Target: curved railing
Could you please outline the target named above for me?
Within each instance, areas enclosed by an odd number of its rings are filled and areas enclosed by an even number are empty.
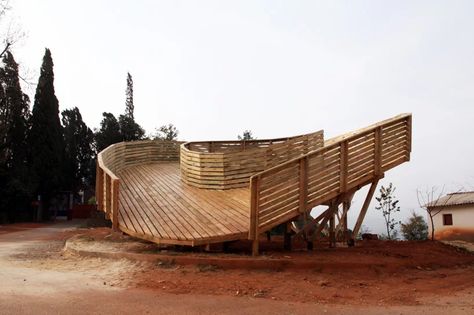
[[[277,225],[288,221],[307,211],[359,186],[364,185],[383,174],[387,170],[409,160],[411,149],[411,114],[403,114],[357,131],[328,140],[322,148],[253,175],[250,180],[251,206],[249,239],[253,240],[258,239],[259,234]]]
[[[119,224],[119,201],[120,179],[118,176],[119,172],[125,168],[137,165],[161,161],[179,161],[179,147],[181,143],[176,141],[148,140],[143,141],[122,142],[111,145],[99,153],[97,157],[96,190],[96,200],[98,209],[104,211],[108,217],[112,222],[114,228],[118,228]]]
[[[229,189],[249,186],[249,179],[252,175],[320,148],[324,145],[324,137],[322,129],[321,131],[295,137],[263,140],[237,141],[224,141],[190,142],[181,145],[180,162],[182,180],[188,184],[196,187],[210,189]]]
[[[153,140],[118,143],[110,146],[97,155],[96,195],[98,208],[104,211],[112,221],[114,228],[145,239],[150,239],[147,235],[127,230],[119,221],[120,216],[119,209],[120,179],[119,175],[122,170],[131,166],[162,161],[180,161],[182,180],[192,186],[210,189],[225,189],[241,187],[250,187],[249,221],[245,217],[242,224],[248,221],[248,238],[258,245],[258,235],[273,227],[289,221],[319,205],[336,201],[343,195],[349,195],[359,188],[369,183],[373,183],[383,176],[384,172],[410,159],[412,114],[403,114],[370,126],[366,128],[324,141],[322,131],[296,137],[280,139],[245,141],[191,142],[182,144],[174,141],[159,141]],[[188,211],[187,207],[181,206],[171,207],[165,211]],[[208,192],[203,192],[204,202],[209,202]],[[194,194],[199,194],[201,190],[190,188]],[[192,211],[186,213],[196,219]],[[222,240],[222,234],[216,238]]]

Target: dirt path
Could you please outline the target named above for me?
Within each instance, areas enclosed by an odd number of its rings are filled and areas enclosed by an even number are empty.
[[[259,288],[254,284],[261,282],[263,286],[286,287],[295,290],[307,290],[311,286],[302,286],[297,283],[308,283],[308,279],[297,282],[286,277],[296,277],[300,278],[300,274],[280,272],[210,271],[203,272],[192,268],[164,269],[123,260],[111,260],[95,258],[84,258],[66,255],[62,251],[64,240],[74,234],[85,232],[77,229],[78,223],[65,223],[48,226],[12,227],[0,227],[0,314],[103,314],[107,313],[128,314],[301,314],[420,314],[443,314],[449,311],[450,315],[472,313],[474,309],[474,288],[470,285],[464,285],[462,289],[443,296],[423,296],[415,305],[357,304],[316,303],[315,299],[302,302],[292,298],[275,300],[268,296],[261,297],[250,294],[236,296],[231,284],[237,282],[250,283],[252,287]],[[332,287],[330,294],[338,294],[343,288]],[[458,276],[453,275],[454,280],[465,272],[462,268],[457,270]],[[472,281],[472,272],[466,276],[465,281]],[[143,285],[143,280],[148,278],[151,285]]]

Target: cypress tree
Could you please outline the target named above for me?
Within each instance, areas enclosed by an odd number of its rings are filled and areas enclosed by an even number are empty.
[[[118,142],[122,141],[122,136],[120,132],[120,126],[115,116],[111,113],[103,112],[103,118],[100,124],[100,130],[96,132],[95,136],[97,149],[97,153],[101,151],[110,145]]]
[[[125,116],[129,117],[132,120],[134,120],[134,111],[133,92],[133,80],[131,75],[128,71],[127,75],[127,79],[126,96],[126,103]]]
[[[31,166],[35,176],[37,186],[36,193],[42,196],[42,199],[45,210],[43,218],[49,218],[48,208],[50,198],[62,188],[64,165],[64,147],[63,132],[59,117],[59,106],[58,101],[55,95],[54,82],[53,62],[50,50],[46,48],[41,69],[40,76],[37,87],[31,121],[31,128],[28,136],[29,146],[31,150]]]
[[[93,183],[94,167],[94,160],[95,156],[93,148],[94,135],[84,122],[78,108],[74,107],[73,109],[62,111],[62,121],[64,128],[65,154],[66,160],[65,164],[67,177],[67,189],[76,192],[81,189],[86,189]]]
[[[141,126],[135,122],[134,117],[134,110],[133,87],[133,80],[131,74],[127,73],[126,99],[125,104],[125,114],[119,116],[119,120],[120,132],[122,137],[122,141],[131,141],[143,139],[145,132]]]
[[[121,135],[122,141],[131,141],[140,140],[144,138],[145,132],[143,128],[138,124],[136,123],[134,119],[126,115],[120,115],[119,118],[120,133]]]
[[[0,150],[1,154],[0,171],[0,208],[8,211],[8,216],[10,221],[21,218],[25,219],[27,214],[26,212],[31,192],[27,162],[27,148],[26,137],[29,125],[28,120],[30,115],[29,106],[29,99],[27,95],[22,92],[19,77],[18,66],[11,52],[6,51],[3,57],[3,67],[0,71],[1,88],[0,89],[0,107],[1,145]]]

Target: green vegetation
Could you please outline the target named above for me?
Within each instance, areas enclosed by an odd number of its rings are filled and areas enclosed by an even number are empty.
[[[59,102],[55,94],[53,62],[51,51],[46,49],[43,59],[32,112],[29,107],[30,102],[28,96],[22,92],[17,64],[7,44],[5,50],[0,55],[3,63],[0,67],[0,223],[30,220],[35,219],[35,209],[38,205],[37,200],[41,199],[42,215],[39,219],[48,220],[52,214],[51,207],[60,192],[69,192],[76,196],[81,191],[93,192],[95,184],[96,154],[111,144],[123,141],[131,141],[144,139],[145,131],[134,119],[133,87],[133,77],[128,72],[126,92],[125,112],[117,118],[111,113],[104,112],[100,127],[95,133],[86,125],[78,108],[66,109],[59,116]],[[173,124],[160,127],[160,139],[176,140],[179,131]],[[90,198],[89,202],[95,202],[95,198]]]
[[[398,206],[399,200],[394,196],[395,188],[391,182],[388,187],[382,186],[379,191],[380,195],[375,198],[379,204],[375,209],[381,211],[385,221],[387,235],[386,236],[388,240],[395,239],[397,235],[396,226],[400,224],[401,222],[394,219],[393,216],[395,213],[400,211],[400,207]]]
[[[426,240],[428,237],[428,226],[426,222],[421,215],[417,215],[414,211],[411,217],[404,223],[401,224],[401,230],[402,234],[406,240]]]
[[[59,103],[56,97],[54,87],[54,81],[53,62],[50,50],[46,48],[39,80],[36,91],[35,100],[31,120],[31,128],[28,134],[28,139],[29,147],[31,151],[30,158],[31,173],[35,187],[34,192],[35,195],[41,195],[47,210],[50,200],[54,194],[62,189],[64,182],[65,160],[65,145],[63,136],[63,132],[59,117]],[[44,212],[43,220],[49,218],[47,212]]]
[[[176,140],[179,133],[179,132],[176,127],[172,124],[167,124],[169,125],[164,125],[157,129],[157,132],[154,138],[157,139],[163,140],[167,140],[171,141]]]
[[[244,130],[242,134],[243,135],[238,135],[238,140],[246,141],[247,140],[255,140],[256,138],[252,133],[252,131],[248,130]]]

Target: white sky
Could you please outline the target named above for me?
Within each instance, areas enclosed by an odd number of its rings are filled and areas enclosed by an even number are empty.
[[[259,138],[288,136],[324,129],[327,137],[356,129],[403,112],[413,112],[413,146],[412,161],[387,173],[383,183],[394,182],[403,212],[399,217],[402,221],[412,209],[417,209],[416,189],[446,184],[446,190],[474,189],[474,125],[474,1],[109,1],[11,0],[12,14],[28,35],[14,52],[22,67],[39,72],[45,46],[51,49],[55,67],[55,86],[61,109],[78,106],[89,127],[98,127],[104,110],[119,115],[124,111],[126,74],[129,70],[134,78],[135,98],[135,119],[149,132],[166,123],[174,123],[179,130],[181,140],[233,139],[245,129],[250,129]],[[365,223],[372,231],[382,231],[383,217],[374,210],[374,200]],[[364,200],[361,192],[353,204],[351,222]]]

